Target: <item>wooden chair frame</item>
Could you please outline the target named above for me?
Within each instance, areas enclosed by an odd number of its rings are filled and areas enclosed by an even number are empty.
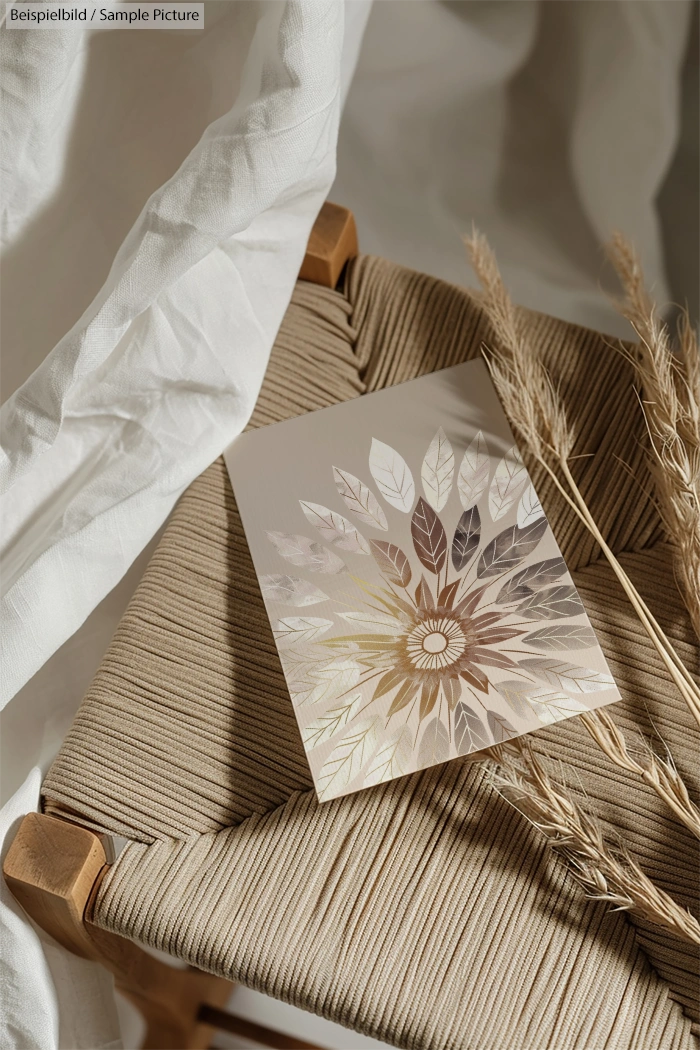
[[[3,870],[7,886],[30,917],[62,946],[77,955],[100,963],[114,975],[116,988],[139,1010],[147,1024],[143,1050],[197,1050],[208,1047],[216,1029],[227,1030],[280,1050],[314,1049],[312,1044],[235,1017],[223,1009],[234,986],[229,980],[191,968],[178,968],[168,965],[131,941],[97,927],[91,920],[92,906],[101,881],[113,860],[111,840],[72,822],[70,812],[63,818],[34,812],[24,817],[4,861]],[[326,202],[320,211],[310,237],[299,278],[334,289],[348,260],[358,254],[356,227],[351,211]]]

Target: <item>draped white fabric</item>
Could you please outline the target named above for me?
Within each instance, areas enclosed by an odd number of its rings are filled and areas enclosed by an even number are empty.
[[[118,31],[84,35],[63,24],[40,30],[0,29],[2,96],[2,398],[2,596],[3,662],[2,703],[23,688],[1,717],[5,797],[25,782],[0,817],[2,836],[37,802],[40,772],[56,749],[142,568],[143,558],[123,576],[161,524],[180,492],[244,426],[253,407],[273,338],[286,307],[313,219],[333,181],[340,106],[352,75],[371,0],[208,0],[202,33]],[[415,0],[375,3],[340,131],[337,178],[330,197],[356,211],[362,248],[458,283],[471,281],[460,238],[475,220],[493,242],[515,298],[526,304],[608,332],[626,332],[602,293],[601,243],[617,226],[637,242],[659,301],[668,294],[668,251],[698,251],[691,238],[669,232],[658,196],[678,147],[681,73],[691,0],[495,0],[459,3]],[[3,891],[0,919],[1,1044],[8,1047],[111,1046],[118,1037],[108,977],[98,968],[46,946]],[[683,186],[676,193],[677,214],[684,214]]]

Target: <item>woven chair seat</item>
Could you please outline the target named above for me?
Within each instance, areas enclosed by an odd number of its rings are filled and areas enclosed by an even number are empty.
[[[97,925],[397,1046],[429,1050],[575,1050],[691,1047],[696,971],[695,953],[662,932],[586,899],[541,837],[492,787],[486,763],[458,760],[330,803],[318,803],[225,467],[218,460],[185,492],[172,517],[43,787],[45,808],[130,840],[102,882],[90,917]],[[363,256],[350,263],[343,291],[299,282],[275,346],[251,426],[262,426],[473,358],[491,335],[477,296],[381,260]],[[540,315],[526,314],[532,336],[560,388],[576,433],[575,474],[605,535],[689,667],[698,659],[691,628],[674,585],[672,563],[649,492],[641,422],[629,368],[598,334]],[[612,712],[626,733],[663,737],[688,782],[697,784],[689,716],[597,547],[523,448],[523,454],[624,699]],[[646,871],[682,903],[695,908],[696,843],[638,780],[608,763],[576,718],[532,736],[534,747],[559,763],[606,828],[640,856]]]

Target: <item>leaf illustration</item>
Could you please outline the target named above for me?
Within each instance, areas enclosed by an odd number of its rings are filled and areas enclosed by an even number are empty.
[[[439,691],[439,680],[429,681],[424,682],[422,686],[419,714],[419,720],[420,722],[431,713],[436,703]]]
[[[615,685],[614,679],[609,674],[578,666],[565,662],[561,662],[548,657],[534,657],[519,661],[519,665],[540,680],[550,685],[564,690],[569,693],[589,693],[607,689]]]
[[[373,696],[373,701],[392,691],[396,686],[405,681],[405,674],[400,670],[393,667],[378,680]]]
[[[453,484],[454,470],[454,455],[452,447],[441,426],[428,447],[422,466],[421,476],[424,492],[428,501],[436,511],[440,511],[446,503]]]
[[[388,530],[388,523],[384,512],[377,499],[369,488],[361,481],[353,475],[334,466],[333,471],[334,479],[339,492],[348,507],[361,521],[384,531]]]
[[[371,552],[380,570],[388,581],[403,588],[407,587],[412,577],[412,571],[407,557],[401,549],[394,544],[383,541],[370,540],[370,546]]]
[[[523,493],[517,508],[517,524],[521,529],[544,516],[544,512],[536,493],[533,485],[530,483]]]
[[[302,738],[306,750],[310,751],[342,731],[345,727],[361,710],[363,703],[363,697],[361,693],[355,696],[346,704],[329,711],[311,723],[302,730]]]
[[[309,617],[286,617],[278,620],[273,632],[278,646],[283,647],[289,647],[314,640],[324,634],[333,624],[332,620]]]
[[[412,474],[404,459],[390,446],[373,437],[369,459],[370,471],[383,498],[392,506],[405,513],[410,513],[415,496],[415,488]]]
[[[541,628],[525,636],[522,641],[537,649],[547,651],[569,651],[589,648],[596,644],[596,637],[592,629],[586,626],[578,625],[555,625]]]
[[[518,716],[526,719],[532,710],[527,703],[526,697],[529,690],[537,688],[536,684],[519,679],[517,680],[511,680],[495,683],[494,687],[498,693]]]
[[[293,564],[310,570],[330,574],[347,573],[347,567],[343,561],[331,551],[320,543],[312,541],[302,535],[293,535],[280,532],[267,531],[267,537],[276,548],[279,554]]]
[[[559,586],[536,592],[516,607],[516,612],[524,616],[528,619],[552,619],[577,616],[583,613],[584,609],[575,587],[568,585]]]
[[[377,718],[365,720],[350,728],[346,734],[334,748],[320,769],[317,779],[319,798],[323,800],[341,795],[372,755],[377,745]]]
[[[471,669],[464,669],[460,671],[460,677],[471,686],[482,692],[488,693],[489,687],[489,679],[482,670],[472,665]]]
[[[464,755],[488,746],[492,743],[486,731],[477,714],[463,702],[459,702],[455,710],[454,731],[457,755]]]
[[[370,763],[364,778],[364,786],[366,787],[388,781],[406,774],[409,770],[412,750],[410,740],[410,730],[404,725],[388,738],[375,754]]]
[[[317,528],[325,540],[345,550],[360,554],[370,554],[370,549],[368,543],[351,522],[339,514],[321,505],[303,501],[299,502],[308,521]]]
[[[276,601],[299,607],[312,605],[329,599],[328,595],[311,583],[303,579],[286,575],[271,574],[261,576],[259,580],[263,598],[267,601]]]
[[[443,691],[450,711],[454,710],[462,694],[462,684],[458,678],[442,679]]]
[[[528,475],[519,453],[517,446],[513,446],[499,463],[494,474],[489,491],[489,509],[492,519],[496,521],[503,517],[521,494],[524,487],[528,480]]]
[[[534,550],[547,529],[546,519],[542,518],[521,530],[516,524],[499,533],[486,547],[479,560],[476,577],[485,578],[499,575],[516,567]]]
[[[411,520],[411,532],[416,553],[422,564],[431,572],[437,574],[443,567],[447,552],[447,541],[445,531],[440,520],[430,505],[421,497],[418,502]]]
[[[491,710],[487,710],[487,723],[493,739],[497,743],[501,743],[517,735],[517,731],[508,721],[505,717]]]
[[[364,610],[339,614],[342,618],[352,624],[356,624],[365,630],[378,631],[386,633],[387,629],[395,633],[403,631],[403,624],[395,618],[388,614],[373,610],[367,606]]]
[[[444,587],[442,589],[439,594],[437,604],[440,607],[448,609],[452,608],[453,602],[462,581],[458,579]]]
[[[566,565],[563,558],[557,557],[536,563],[522,570],[505,583],[499,592],[496,599],[496,604],[504,604],[525,598],[535,591],[554,583],[566,572]]]
[[[394,697],[387,713],[387,719],[392,717],[396,713],[404,708],[413,701],[418,687],[416,683],[408,679],[403,684]]]
[[[463,512],[459,519],[453,540],[451,554],[453,566],[457,572],[461,572],[471,560],[479,546],[481,524],[478,506],[473,506],[472,508]]]
[[[416,589],[415,596],[416,605],[423,611],[430,611],[434,609],[433,597],[426,579],[423,574],[419,583]]]
[[[423,733],[417,756],[417,768],[423,768],[444,762],[449,758],[449,737],[447,729],[437,716],[429,721]]]
[[[302,682],[295,684],[295,690],[290,689],[294,706],[302,706],[337,700],[358,684],[362,669],[353,659],[341,658],[324,665],[318,665],[309,671]]]
[[[464,511],[469,510],[481,497],[488,483],[490,470],[490,463],[487,445],[482,432],[479,431],[468,447],[461,462],[458,478],[458,488],[460,500]]]
[[[539,689],[528,694],[527,699],[540,722],[544,725],[550,725],[588,710],[585,704],[580,701],[570,697],[560,690]]]

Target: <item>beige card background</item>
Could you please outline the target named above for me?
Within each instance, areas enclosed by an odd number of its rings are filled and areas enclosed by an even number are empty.
[[[527,474],[483,362],[473,361],[326,409],[241,435],[224,455],[319,796],[324,801],[469,753],[620,698]]]

